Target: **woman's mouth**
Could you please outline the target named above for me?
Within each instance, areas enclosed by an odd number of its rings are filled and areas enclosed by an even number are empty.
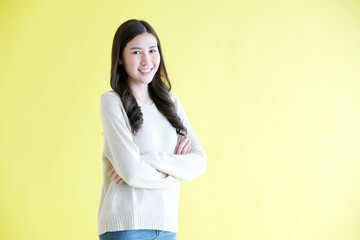
[[[143,75],[149,74],[153,69],[154,68],[149,68],[151,69],[139,69],[138,71]]]

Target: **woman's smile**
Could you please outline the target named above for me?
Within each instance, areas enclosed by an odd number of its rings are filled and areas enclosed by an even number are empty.
[[[150,73],[153,69],[154,68],[149,68],[151,69],[139,69],[139,71],[142,75],[146,75]]]

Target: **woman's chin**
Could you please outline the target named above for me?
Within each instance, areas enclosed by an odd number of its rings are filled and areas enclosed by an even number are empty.
[[[152,78],[142,79],[141,83],[142,81],[144,84],[148,84],[152,82],[153,78],[152,76]]]
[[[154,76],[150,77],[152,76],[148,76],[144,78],[144,77],[139,78],[135,80],[135,79],[129,81],[132,82],[134,84],[138,85],[139,84],[145,84],[147,85],[152,82]]]

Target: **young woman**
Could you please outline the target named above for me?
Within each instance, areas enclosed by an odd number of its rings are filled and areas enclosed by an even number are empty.
[[[166,70],[159,39],[155,31],[146,21],[132,19],[123,23],[117,30],[113,39],[111,65],[111,78],[110,83],[112,90],[102,94],[100,105],[104,136],[104,148],[102,156],[103,164],[103,183],[98,216],[98,235],[101,240],[110,239],[160,239],[169,240],[175,239],[178,228],[177,220],[179,200],[180,181],[189,181],[203,174],[206,170],[207,165],[206,156],[189,123],[183,108],[178,98],[170,92],[171,86]]]

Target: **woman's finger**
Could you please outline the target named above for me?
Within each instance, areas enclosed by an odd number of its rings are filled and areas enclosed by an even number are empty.
[[[184,147],[183,148],[181,152],[181,154],[186,154],[188,150],[188,149],[191,145],[191,140],[188,140]]]
[[[174,154],[177,154],[178,148],[180,141],[180,137],[178,137],[177,140],[176,149],[175,147]]]
[[[191,152],[192,146],[190,145],[187,151],[187,152],[184,153],[187,154]]]
[[[115,172],[114,172],[111,179],[113,180],[117,178],[118,176],[119,175]]]
[[[186,136],[180,144],[178,149],[178,153],[181,154],[183,149],[188,142],[188,138]]]
[[[121,177],[117,175],[117,176],[114,180],[116,183],[121,180]]]
[[[110,176],[112,175],[115,170],[116,169],[112,168],[107,175]]]
[[[183,139],[182,140],[179,144],[177,152],[177,154],[182,154],[182,152],[184,147],[187,143],[189,139],[186,137]]]
[[[120,177],[116,179],[116,181],[117,179],[116,184],[121,184],[122,182],[120,181],[124,180]]]
[[[180,136],[179,139],[179,140],[177,145],[175,154],[180,154],[181,149],[181,145],[184,140],[184,138],[183,140]]]

